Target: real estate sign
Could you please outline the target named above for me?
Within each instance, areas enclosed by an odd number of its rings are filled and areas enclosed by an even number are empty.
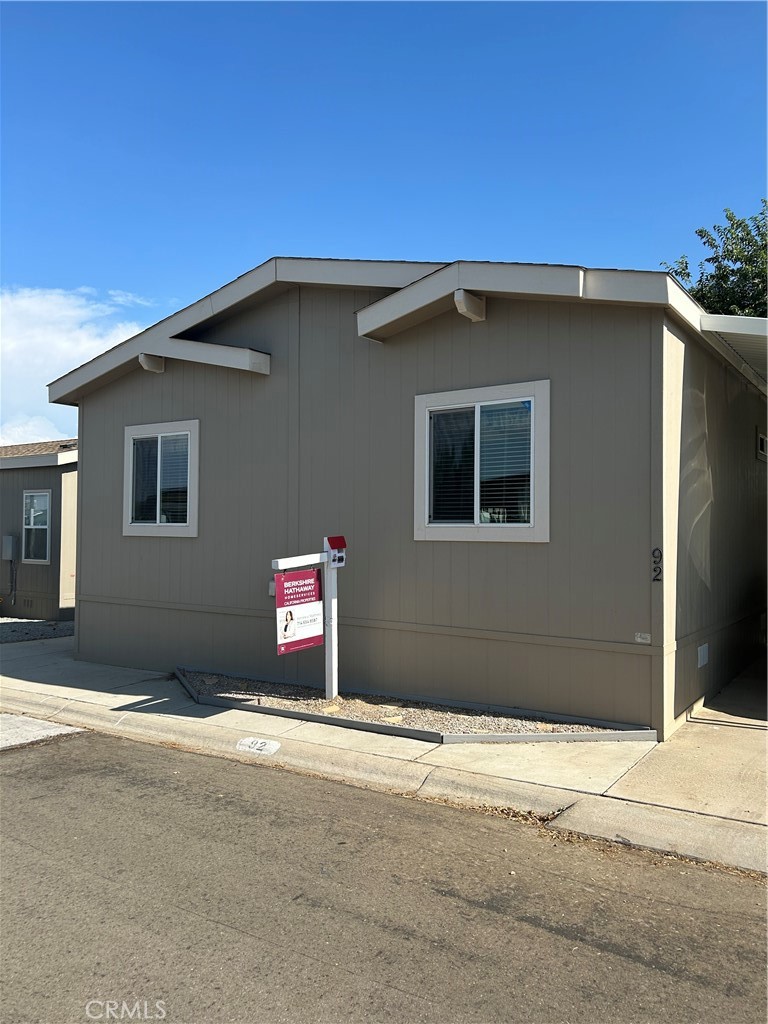
[[[275,584],[277,640],[277,654],[282,655],[323,644],[324,623],[320,576],[320,571],[316,567],[296,571],[275,573]]]

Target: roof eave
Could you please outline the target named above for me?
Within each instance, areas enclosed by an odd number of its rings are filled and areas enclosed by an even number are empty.
[[[248,348],[218,345],[175,338],[161,338],[151,341],[145,332],[102,356],[98,375],[93,374],[92,364],[87,364],[48,385],[49,402],[56,404],[77,405],[80,398],[129,372],[142,367],[142,357],[149,356],[160,360],[164,370],[164,359],[169,359],[203,364],[267,375],[271,372],[271,354]]]
[[[168,342],[185,341],[184,335],[229,312],[242,303],[264,301],[279,291],[297,284],[354,288],[369,288],[400,289],[415,280],[442,268],[444,264],[428,262],[336,260],[274,257],[247,273],[59,378],[47,385],[51,403],[76,405],[80,397],[135,369],[139,354],[169,355],[173,353],[160,351]]]
[[[359,337],[380,342],[452,308],[455,294],[461,289],[480,295],[649,306],[665,309],[704,339],[761,391],[766,394],[766,381],[759,362],[755,365],[754,355],[765,336],[765,320],[760,327],[755,318],[733,317],[713,317],[707,314],[674,277],[665,271],[635,271],[590,269],[572,266],[501,264],[478,264],[457,262],[363,308],[357,314]],[[752,348],[733,344],[728,333],[737,338],[741,332]]]
[[[41,455],[0,456],[0,470],[21,469],[64,466],[78,462],[78,454],[76,449],[64,452]]]

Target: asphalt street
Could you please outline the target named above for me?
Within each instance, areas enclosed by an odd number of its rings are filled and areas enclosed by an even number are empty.
[[[589,842],[572,842],[508,818],[372,792],[275,769],[84,733],[2,753],[2,1021],[53,1024],[121,1019],[161,1019],[173,1024],[333,1024],[337,1022],[605,1024],[763,1024],[766,1018],[766,888],[761,880],[656,855]]]

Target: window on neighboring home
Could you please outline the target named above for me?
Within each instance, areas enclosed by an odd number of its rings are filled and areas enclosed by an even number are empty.
[[[549,541],[549,381],[540,381],[417,396],[415,402],[415,502],[414,537],[418,540],[469,540],[542,542]]]
[[[46,564],[50,563],[50,516],[51,490],[40,491],[24,490],[23,495],[23,562]]]
[[[134,536],[197,537],[198,462],[199,420],[191,420],[125,427],[124,482],[124,512],[123,535]]]

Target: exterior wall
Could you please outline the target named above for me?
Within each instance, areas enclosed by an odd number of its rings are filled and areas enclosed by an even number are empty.
[[[766,399],[734,370],[676,324],[665,324],[665,344],[684,350],[680,379],[679,453],[676,464],[670,463],[670,475],[678,489],[676,524],[676,600],[669,608],[674,617],[674,716],[679,716],[700,697],[718,691],[760,654],[766,604],[766,464],[756,457],[756,431],[765,432]],[[708,644],[707,663],[699,666],[699,647]]]
[[[273,599],[268,597],[272,558],[319,550],[324,534],[345,533],[349,543],[347,567],[339,574],[341,687],[543,710],[648,725],[651,721],[651,648],[635,642],[635,633],[651,633],[650,532],[651,341],[662,331],[662,314],[648,309],[488,298],[486,322],[473,324],[452,311],[378,345],[357,338],[354,313],[382,292],[301,287],[221,323],[199,340],[248,345],[272,353],[271,377],[167,360],[164,375],[136,371],[85,398],[81,406],[81,544],[78,586],[78,648],[80,657],[164,670],[183,663],[284,681],[322,682],[323,649],[277,658]],[[413,415],[415,394],[542,379],[551,380],[550,540],[549,544],[413,541]],[[191,418],[201,420],[199,536],[195,539],[122,537],[123,426]]]
[[[62,479],[76,480],[77,470],[76,465],[59,467],[39,467],[23,469],[4,469],[0,474],[0,530],[3,535],[15,535],[18,539],[19,558],[17,566],[15,605],[11,603],[11,563],[6,561],[0,562],[0,615],[18,618],[43,619],[71,618],[74,601],[62,602],[60,588],[60,570],[62,546]],[[23,548],[23,490],[51,490],[50,562],[46,565],[25,563],[21,560]],[[74,531],[75,523],[72,517],[66,526],[70,534]],[[66,540],[67,550],[73,545],[73,540]],[[71,515],[68,507],[66,515]]]
[[[75,604],[77,517],[77,474],[76,470],[62,472],[61,483],[62,492],[61,497],[62,508],[61,519],[61,549],[59,567],[59,583],[60,603],[61,609],[74,609]]]

